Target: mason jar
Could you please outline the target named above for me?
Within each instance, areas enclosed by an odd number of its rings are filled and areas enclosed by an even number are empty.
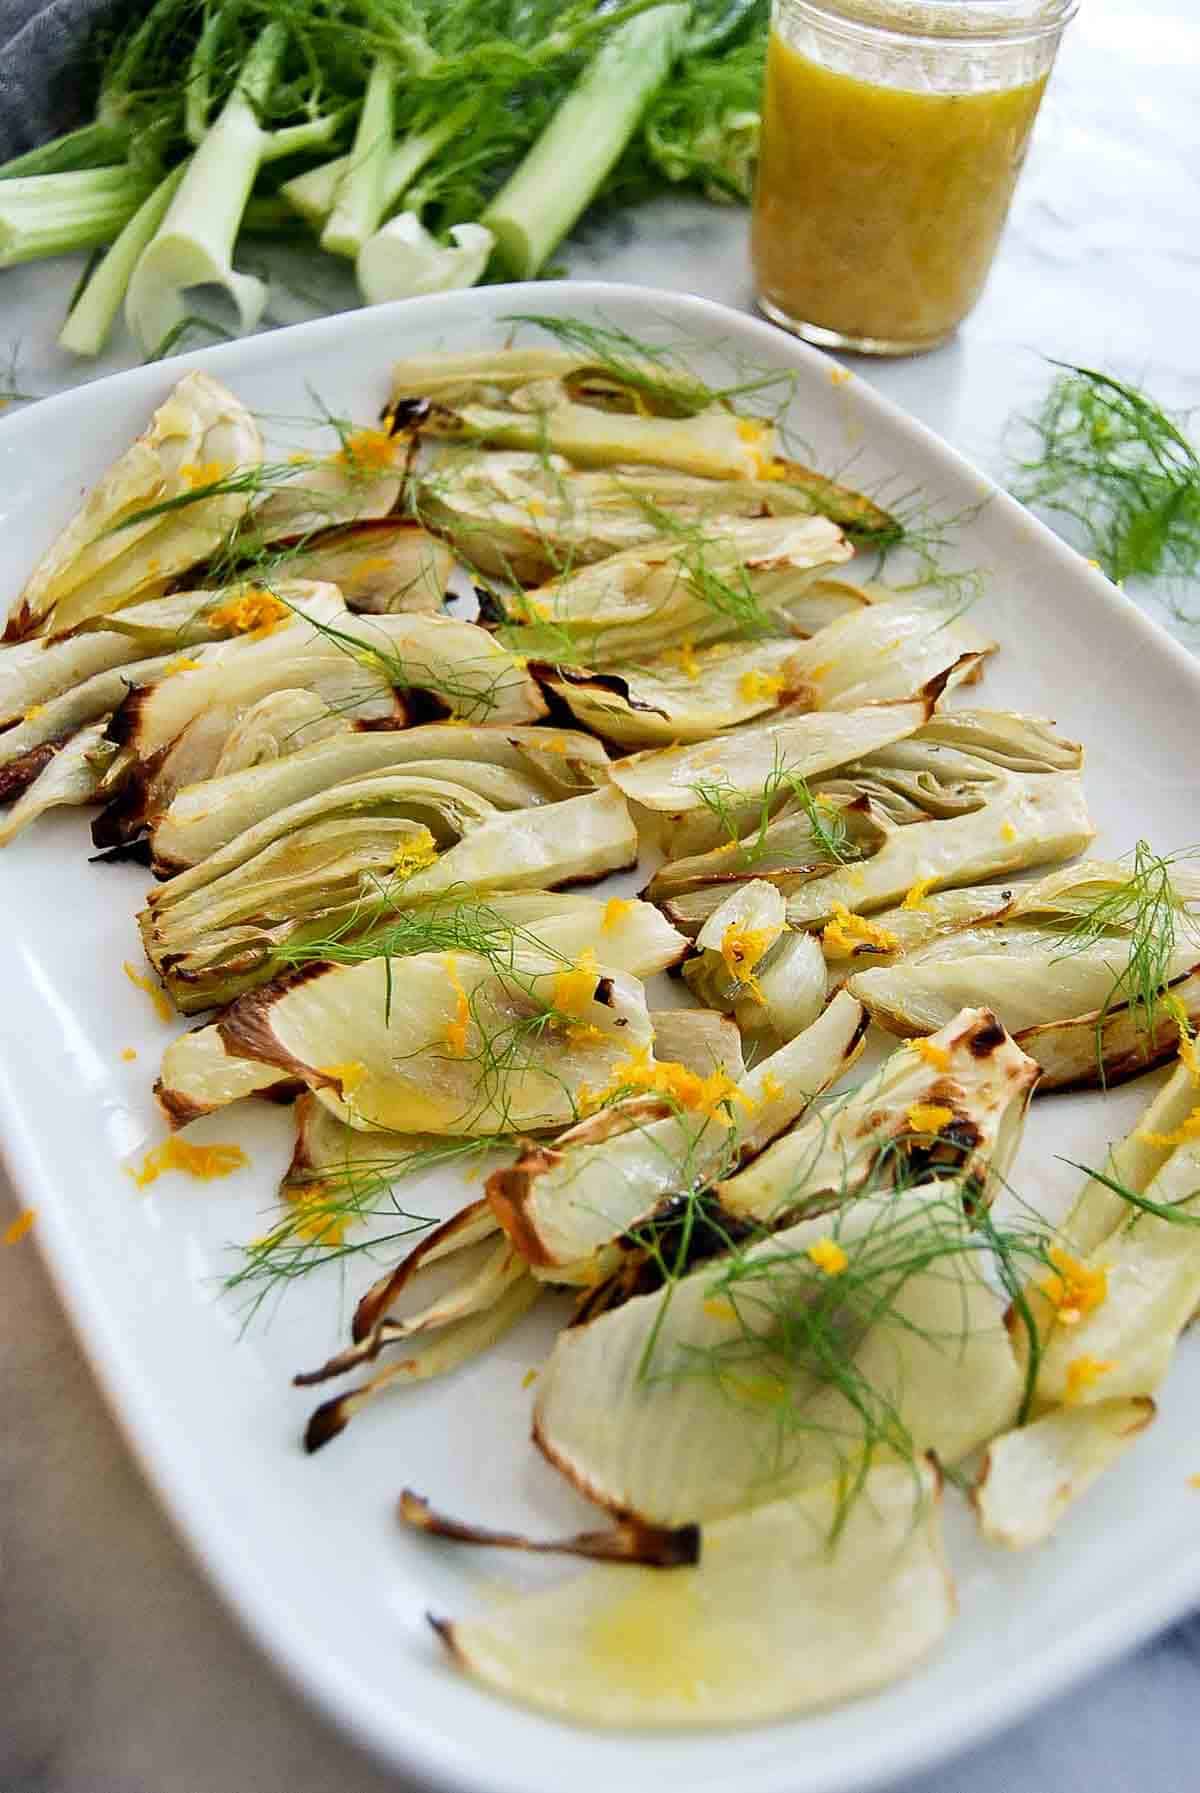
[[[979,298],[1000,237],[1062,31],[1078,0],[774,0],[752,227],[752,252],[759,307],[773,321],[820,345],[885,356],[923,351],[945,341]]]

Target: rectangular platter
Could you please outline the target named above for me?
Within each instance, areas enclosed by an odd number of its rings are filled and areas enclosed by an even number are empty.
[[[544,1533],[596,1522],[530,1445],[527,1370],[542,1361],[561,1313],[536,1312],[481,1360],[451,1378],[379,1399],[332,1448],[308,1459],[299,1443],[312,1396],[289,1386],[292,1372],[320,1362],[341,1342],[350,1305],[374,1272],[360,1259],[303,1280],[251,1324],[220,1286],[235,1260],[231,1247],[262,1232],[291,1139],[286,1112],[256,1103],[198,1124],[198,1140],[238,1139],[251,1164],[217,1185],[171,1177],[139,1192],[126,1171],[164,1131],[150,1088],[168,1029],[121,971],[141,957],[134,916],[147,875],[137,867],[89,865],[86,819],[62,810],[21,837],[0,859],[0,1122],[7,1161],[73,1324],[135,1452],[200,1563],[261,1646],[328,1715],[391,1764],[430,1785],[480,1793],[541,1793],[621,1787],[624,1793],[847,1793],[928,1764],[1022,1714],[1185,1610],[1200,1596],[1199,1506],[1187,1478],[1200,1468],[1193,1418],[1200,1340],[1183,1340],[1154,1425],[1040,1550],[1014,1558],[982,1546],[957,1495],[947,1516],[961,1612],[937,1655],[906,1682],[827,1714],[752,1728],[645,1734],[589,1732],[502,1703],[453,1671],[424,1616],[463,1613],[541,1579],[534,1568],[446,1550],[398,1527],[394,1501],[405,1484],[455,1513]],[[727,380],[730,361],[795,373],[790,425],[815,463],[870,491],[916,490],[938,514],[957,517],[956,554],[987,578],[975,618],[1001,645],[970,701],[1048,716],[1088,748],[1086,780],[1100,855],[1115,856],[1145,837],[1162,851],[1200,841],[1195,743],[1200,667],[1094,570],[934,436],[820,354],[759,323],[700,300],[642,289],[569,282],[461,293],[333,318],[136,370],[47,401],[0,424],[0,600],[6,610],[41,552],[188,366],[211,370],[295,448],[301,412],[373,421],[387,395],[390,362],[418,351],[499,347],[515,314],[535,312],[610,322],[649,340],[685,341],[699,373]],[[1161,1080],[1161,1074],[1114,1090],[1035,1101],[1012,1182],[1053,1219],[1080,1181],[1063,1159],[1099,1162]],[[412,1191],[417,1211],[450,1213],[469,1193],[457,1169]]]

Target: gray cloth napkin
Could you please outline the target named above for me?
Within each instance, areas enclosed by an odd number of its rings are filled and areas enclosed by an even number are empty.
[[[112,8],[113,0],[0,0],[0,163],[83,121],[83,96],[73,68],[74,59],[96,22]]]

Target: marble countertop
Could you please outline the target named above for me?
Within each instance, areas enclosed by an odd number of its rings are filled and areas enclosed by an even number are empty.
[[[250,1645],[183,1551],[133,1463],[64,1319],[30,1238],[0,1253],[0,1793],[381,1793],[401,1787],[310,1712]],[[990,470],[1002,474],[1012,443],[1009,419],[1030,408],[1048,382],[1047,354],[1134,377],[1173,407],[1200,406],[1196,228],[1200,215],[1200,121],[1193,73],[1200,64],[1200,15],[1193,0],[1086,0],[1061,55],[1000,257],[980,307],[955,341],[931,356],[896,364],[857,363],[857,371]],[[1198,1616],[1014,1729],[932,1774],[897,1783],[904,1793],[1013,1792],[1091,1793],[1192,1793],[1200,1634]],[[672,200],[609,223],[572,245],[567,261],[573,274],[681,289],[747,308],[751,303],[743,214]],[[67,261],[0,274],[0,366],[11,354],[19,388],[42,395],[80,379],[53,345],[79,266]],[[271,315],[279,323],[314,314],[311,267],[295,257],[274,269]],[[1184,594],[1134,594],[1190,645],[1200,647]],[[134,364],[131,345],[120,342],[88,378]],[[0,1173],[0,1228],[16,1211]],[[320,299],[331,306],[351,301],[335,282]]]

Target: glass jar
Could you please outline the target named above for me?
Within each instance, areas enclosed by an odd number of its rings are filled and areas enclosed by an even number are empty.
[[[980,296],[1002,229],[1059,40],[1078,0],[774,0],[752,230],[752,253],[760,308],[770,319],[820,345],[882,355],[918,352],[944,342]]]

